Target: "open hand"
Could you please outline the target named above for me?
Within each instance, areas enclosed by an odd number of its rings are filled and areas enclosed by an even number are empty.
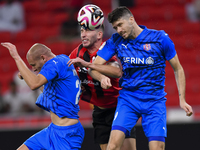
[[[9,50],[10,54],[14,59],[18,59],[19,57],[19,55],[17,51],[16,46],[8,42],[4,42],[6,43],[1,43],[1,45],[5,47]]]

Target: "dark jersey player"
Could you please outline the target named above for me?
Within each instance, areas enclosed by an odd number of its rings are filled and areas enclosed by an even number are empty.
[[[88,73],[88,69],[83,66],[79,66],[78,64],[74,64],[82,84],[82,91],[81,99],[94,105],[93,117],[94,137],[95,143],[99,144],[102,150],[106,150],[110,134],[112,122],[114,117],[115,110],[117,105],[117,98],[119,95],[119,90],[122,88],[119,88],[119,78],[110,78],[113,86],[109,89],[105,89],[101,88],[101,83],[91,77]],[[83,28],[81,28],[81,36],[82,44],[72,51],[70,55],[70,60],[77,59],[81,58],[87,62],[92,62],[96,58],[98,50],[102,44],[102,39],[104,27],[99,28],[93,31]],[[122,149],[125,150],[136,150],[135,128],[132,129],[132,134],[124,140],[124,143]],[[120,66],[115,56],[108,60],[105,65],[111,65],[119,68]]]

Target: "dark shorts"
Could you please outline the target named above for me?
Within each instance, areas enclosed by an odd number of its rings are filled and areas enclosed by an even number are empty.
[[[92,115],[93,117],[94,136],[94,138],[95,143],[101,144],[105,144],[108,143],[111,130],[112,124],[112,123],[114,116],[116,108],[101,109],[96,106],[94,106],[94,110]],[[136,138],[136,131],[135,126],[131,131],[131,135],[125,138]]]

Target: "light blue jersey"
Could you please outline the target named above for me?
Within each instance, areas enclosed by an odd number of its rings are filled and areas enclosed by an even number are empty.
[[[51,111],[60,117],[64,117],[76,119],[79,118],[78,115],[79,107],[78,102],[79,104],[80,86],[80,81],[74,68],[73,65],[69,67],[67,64],[68,60],[69,62],[69,57],[65,55],[58,55],[44,64],[39,74],[42,74],[48,81],[49,82],[44,85],[44,89],[43,92],[38,98],[36,102],[37,105],[42,108],[48,111]]]
[[[165,74],[165,68],[166,66],[165,61],[173,58],[176,54],[175,48],[173,43],[168,36],[168,34],[163,31],[159,31],[150,29],[148,29],[144,26],[139,26],[144,29],[137,38],[133,40],[131,39],[124,39],[117,33],[113,34],[113,36],[108,40],[107,40],[105,45],[102,49],[98,51],[98,55],[108,61],[112,56],[116,54],[120,60],[123,68],[123,75],[120,81],[120,85],[124,88],[132,91],[143,100],[150,100],[152,99],[157,100],[162,98],[167,94],[164,92]]]

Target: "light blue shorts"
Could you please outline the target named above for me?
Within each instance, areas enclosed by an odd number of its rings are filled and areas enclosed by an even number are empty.
[[[24,142],[24,143],[29,149],[30,150],[79,150],[81,147],[84,137],[84,129],[81,124],[80,121],[79,123],[69,126],[58,126],[52,123],[46,128],[35,134]]]
[[[134,93],[130,91],[125,90],[121,90],[120,92],[120,96],[118,98],[118,103],[113,122],[112,126],[112,130],[119,130],[124,132],[126,136],[130,135],[130,132],[133,127],[137,122],[140,117],[142,117],[142,125],[145,135],[150,139],[152,139],[148,137],[163,137],[163,138],[167,136],[166,117],[166,107],[165,102],[166,102],[165,98],[160,100],[154,100],[142,101],[138,98],[134,97]]]

